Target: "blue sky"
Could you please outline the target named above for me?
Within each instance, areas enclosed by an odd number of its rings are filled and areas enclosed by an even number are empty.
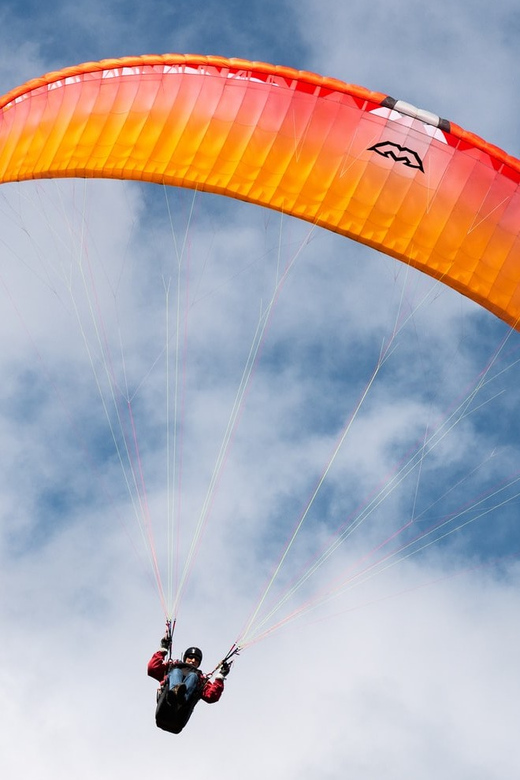
[[[0,696],[0,774],[10,778],[139,778],[170,771],[196,778],[322,778],[513,779],[517,774],[519,568],[518,336],[471,302],[363,246],[246,204],[118,182],[13,184],[0,193],[2,304],[0,308],[0,434],[2,445],[0,548]],[[267,61],[332,76],[404,99],[464,126],[519,157],[520,143],[516,113],[520,16],[515,3],[447,2],[280,2],[224,3],[57,2],[51,15],[38,3],[1,3],[0,90],[5,91],[45,72],[80,62],[140,53],[192,52]],[[208,488],[252,339],[283,267],[298,255],[272,313],[244,406],[210,503],[207,526],[178,614],[177,650],[195,643],[205,650],[204,668],[211,669],[239,635],[325,469],[331,467],[266,602],[266,609],[340,534],[366,518],[288,603],[288,612],[339,585],[339,596],[241,653],[218,706],[199,705],[189,726],[178,739],[162,733],[153,722],[155,687],[144,668],[163,631],[164,615],[115,446],[123,441],[111,412],[115,443],[102,408],[109,388],[83,289],[82,267],[91,273],[118,388],[128,387],[161,569],[166,580],[166,488],[165,285],[175,290],[176,254],[186,238],[182,291],[190,268],[189,346],[183,382],[182,519],[181,555],[185,555]],[[332,462],[332,453],[373,373],[381,349],[401,314],[411,315]],[[467,522],[467,526],[399,562],[385,555],[438,525],[437,536]],[[95,387],[88,344],[103,394]],[[468,401],[487,366],[485,385]],[[379,570],[364,570],[380,557]]]

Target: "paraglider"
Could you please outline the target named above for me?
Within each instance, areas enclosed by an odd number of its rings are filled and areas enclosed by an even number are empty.
[[[520,319],[520,162],[487,142],[444,119],[383,94],[310,73],[234,58],[174,55],[116,58],[67,68],[21,85],[0,99],[0,183],[44,178],[71,177],[129,179],[189,188],[229,196],[294,216],[368,245],[417,268],[475,301],[518,330]],[[177,660],[166,659],[172,645],[167,636],[148,663],[148,674],[161,683],[156,712],[157,727],[176,734],[183,730],[199,700],[214,703],[221,698],[230,663],[224,658],[213,682],[199,670],[203,654],[192,646]],[[236,639],[238,648],[245,643],[245,635]]]
[[[160,647],[152,656],[148,664],[148,675],[162,683],[157,694],[156,723],[159,728],[177,734],[181,732],[190,718],[197,703],[202,700],[208,703],[216,703],[220,698],[224,690],[224,681],[230,670],[230,663],[224,660],[219,666],[219,670],[213,681],[199,669],[203,657],[200,648],[190,647],[185,651],[181,660],[166,659],[166,655],[171,651],[171,634],[167,633],[161,640]]]

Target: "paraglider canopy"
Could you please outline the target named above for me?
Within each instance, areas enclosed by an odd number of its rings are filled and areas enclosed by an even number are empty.
[[[172,54],[104,60],[54,72],[11,91],[0,102],[0,182],[58,176],[127,178],[194,188],[227,195],[282,211],[358,240],[413,265],[480,303],[516,328],[520,320],[520,162],[448,121],[377,92],[306,72],[236,59]]]

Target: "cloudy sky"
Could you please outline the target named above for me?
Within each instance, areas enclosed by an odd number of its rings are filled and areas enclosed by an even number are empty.
[[[8,185],[0,194],[0,432],[2,468],[0,472],[0,774],[9,780],[134,779],[173,773],[194,778],[389,779],[507,780],[517,777],[520,754],[516,732],[520,711],[517,614],[520,607],[519,337],[471,302],[387,257],[311,226],[239,202],[137,184],[74,181]],[[403,99],[463,126],[518,157],[520,144],[516,115],[520,14],[513,0],[451,2],[323,0],[179,3],[57,0],[52,15],[38,2],[1,2],[0,92],[46,72],[104,57],[167,52],[213,54],[281,64],[334,77]],[[204,651],[203,669],[211,670],[237,640],[244,644],[218,705],[200,704],[182,736],[165,735],[154,724],[155,684],[145,673],[172,609],[176,617],[175,650],[197,643]],[[140,522],[149,516],[154,540]]]

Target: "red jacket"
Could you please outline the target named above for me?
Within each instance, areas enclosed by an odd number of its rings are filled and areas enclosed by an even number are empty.
[[[166,650],[157,650],[153,655],[148,663],[147,672],[149,676],[157,680],[162,684],[167,676],[168,672],[176,665],[184,665],[181,660],[169,661],[165,661]],[[209,703],[217,702],[220,698],[224,689],[224,684],[223,679],[218,678],[211,682],[199,669],[192,668],[199,675],[200,691],[200,698]]]

